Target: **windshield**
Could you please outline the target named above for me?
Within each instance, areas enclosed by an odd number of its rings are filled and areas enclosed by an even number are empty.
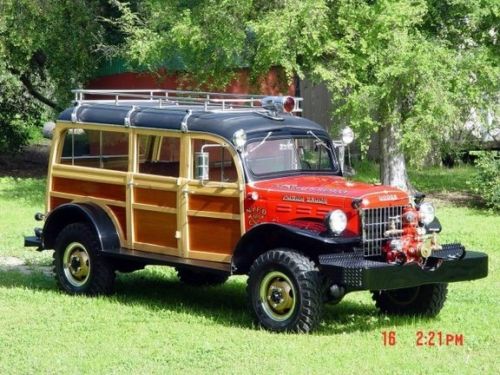
[[[253,175],[262,175],[295,171],[310,171],[333,172],[337,172],[337,165],[332,158],[334,157],[328,141],[317,138],[303,137],[276,139],[268,140],[266,138],[252,142],[247,143],[245,156],[247,165]]]

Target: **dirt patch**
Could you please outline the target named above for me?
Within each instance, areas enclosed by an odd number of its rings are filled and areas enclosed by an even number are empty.
[[[47,266],[35,266],[27,265],[24,260],[20,258],[9,256],[0,256],[0,270],[9,271],[16,271],[26,275],[32,274],[36,272],[41,272],[47,276],[52,276],[53,272],[51,267]]]
[[[5,153],[0,155],[0,177],[8,176],[15,177],[27,177],[40,178],[45,177],[47,173],[50,144],[46,141],[45,143],[32,145],[26,147],[18,153]]]

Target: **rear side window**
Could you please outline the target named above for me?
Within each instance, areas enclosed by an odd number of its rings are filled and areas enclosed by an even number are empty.
[[[179,177],[180,173],[180,138],[164,136],[160,137],[161,136],[140,135],[138,139],[138,147],[139,151],[138,164],[139,162],[138,169],[139,173],[143,173],[169,177]]]
[[[127,171],[128,167],[128,134],[124,132],[115,132],[74,128],[67,131],[64,136],[64,142],[61,156],[60,163],[64,164],[122,171]]]

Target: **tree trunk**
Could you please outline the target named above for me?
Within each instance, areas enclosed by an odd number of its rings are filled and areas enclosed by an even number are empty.
[[[399,127],[392,124],[387,124],[379,129],[380,155],[380,177],[382,184],[394,186],[410,192],[413,190],[408,178],[405,159],[404,155],[400,148],[400,142],[401,136]]]

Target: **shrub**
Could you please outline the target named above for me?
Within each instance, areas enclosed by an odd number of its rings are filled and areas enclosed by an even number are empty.
[[[477,156],[476,163],[476,172],[473,178],[469,182],[474,192],[478,193],[485,202],[487,206],[495,210],[500,210],[500,153],[497,151],[480,151],[473,154]]]

